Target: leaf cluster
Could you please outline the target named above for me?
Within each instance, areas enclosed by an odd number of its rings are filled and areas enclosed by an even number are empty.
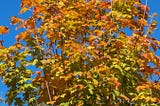
[[[26,103],[29,105],[45,105],[76,106],[114,106],[133,105],[137,106],[141,105],[150,106],[158,106],[160,93],[160,86],[159,79],[152,79],[153,74],[154,75],[159,78],[160,74],[160,57],[155,53],[160,47],[160,42],[151,36],[152,32],[156,29],[157,22],[153,19],[156,14],[148,14],[149,8],[147,5],[143,5],[140,0],[89,0],[21,0],[21,8],[20,13],[24,13],[31,10],[32,16],[25,20],[17,17],[13,17],[11,22],[13,25],[17,25],[17,29],[21,28],[25,28],[25,31],[16,36],[17,43],[7,48],[0,48],[0,74],[3,79],[3,82],[8,86],[9,90],[7,93],[7,101],[9,104],[22,105]],[[8,33],[8,28],[4,27],[0,27],[0,34]],[[149,24],[148,20],[152,20]]]

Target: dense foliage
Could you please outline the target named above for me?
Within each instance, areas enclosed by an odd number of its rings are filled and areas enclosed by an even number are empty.
[[[27,104],[33,106],[43,105],[78,106],[127,106],[131,105],[138,106],[157,106],[160,101],[160,84],[159,80],[160,72],[160,57],[155,53],[160,47],[160,42],[151,36],[156,27],[157,23],[154,19],[155,14],[149,14],[149,8],[146,0],[146,4],[142,4],[140,0],[21,0],[21,7],[20,14],[24,13],[28,11],[32,12],[32,16],[27,19],[21,19],[17,17],[12,17],[10,22],[14,25],[17,25],[17,29],[21,28],[25,30],[16,36],[16,43],[7,48],[3,46],[3,42],[1,40],[0,51],[0,75],[4,82],[8,88],[7,97],[6,101],[9,105],[14,104],[20,106]],[[4,34],[8,32],[8,28],[0,25],[0,34]]]

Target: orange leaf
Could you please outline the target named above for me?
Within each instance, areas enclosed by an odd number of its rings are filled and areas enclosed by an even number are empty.
[[[26,12],[28,9],[29,8],[23,7],[20,11],[19,13],[21,14],[22,13]]]
[[[142,18],[139,20],[137,20],[141,23],[139,24],[146,25],[147,27],[148,24],[146,20]]]
[[[19,49],[22,47],[22,44],[18,43],[14,45]]]
[[[81,84],[77,84],[76,86],[75,84],[73,88],[75,88],[78,89],[76,88],[83,89],[84,87],[85,86]]]
[[[101,36],[104,32],[100,30],[95,30],[94,32],[97,36]]]
[[[158,102],[158,99],[153,97],[153,98],[150,99],[152,103]]]
[[[39,6],[35,7],[34,11],[35,13],[39,13],[43,11],[44,9],[45,11],[45,7],[43,6]]]
[[[125,99],[127,101],[131,100],[127,97],[128,96],[123,95],[120,96]]]
[[[101,6],[102,4],[102,7],[106,9],[110,6],[110,2],[108,2],[102,1]]]
[[[105,15],[104,15],[100,17],[102,18],[100,19],[107,21],[109,21],[109,18]]]
[[[1,26],[0,27],[0,34],[7,34],[9,30],[7,27]]]
[[[17,17],[13,16],[12,18],[11,16],[11,24],[14,25],[20,23],[24,22],[23,21],[23,20]]]
[[[24,6],[30,7],[32,4],[32,0],[21,0],[21,4],[22,2],[21,7],[26,7]]]
[[[37,74],[39,77],[42,73],[41,69],[40,71],[33,72],[35,73],[33,74]]]
[[[120,85],[120,83],[116,80],[114,80],[114,83],[116,87],[119,87]]]
[[[16,39],[17,41],[22,40],[26,40],[24,39],[28,38],[29,34],[26,32],[21,32],[20,34],[16,36]]]
[[[143,85],[141,86],[137,86],[136,89],[138,91],[146,89],[149,89],[151,87],[148,85]]]
[[[142,57],[147,58],[149,57],[149,54],[145,53],[142,53]]]
[[[160,76],[160,72],[159,71],[154,73],[157,74],[155,75]]]

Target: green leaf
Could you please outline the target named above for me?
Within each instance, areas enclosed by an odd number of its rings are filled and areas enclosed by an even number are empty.
[[[59,97],[63,98],[67,95],[65,94],[63,94]]]
[[[34,97],[33,97],[29,99],[29,103],[30,103],[36,100],[35,99]]]
[[[67,102],[65,103],[61,103],[60,106],[69,106],[69,103]]]

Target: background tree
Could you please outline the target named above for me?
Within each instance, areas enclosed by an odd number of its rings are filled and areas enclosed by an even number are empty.
[[[9,105],[14,104],[20,106],[24,104],[33,105],[50,105],[79,106],[84,105],[106,106],[137,105],[158,106],[160,93],[159,73],[160,67],[160,57],[154,53],[160,48],[160,42],[151,36],[152,32],[156,29],[157,22],[153,19],[156,14],[148,14],[149,8],[146,0],[146,4],[142,4],[140,0],[20,0],[22,1],[20,14],[28,11],[32,11],[32,16],[26,20],[16,17],[12,17],[10,22],[14,25],[17,25],[17,29],[21,28],[25,28],[25,31],[20,33],[16,37],[17,42],[8,48],[4,47],[1,42],[0,53],[0,74],[3,79],[3,81],[9,89],[7,93],[7,99],[6,101]],[[8,28],[1,26],[0,29],[0,34],[8,33]],[[152,79],[152,74],[156,75],[157,79]]]

